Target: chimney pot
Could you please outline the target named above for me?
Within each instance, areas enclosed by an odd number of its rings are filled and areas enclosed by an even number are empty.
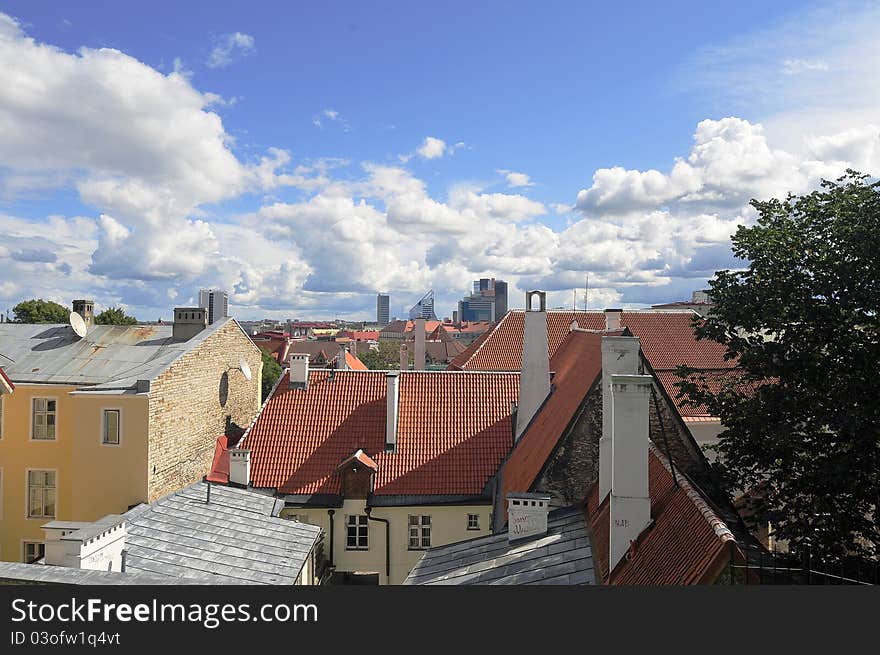
[[[545,494],[525,493],[507,493],[508,507],[508,541],[512,542],[527,538],[546,535],[550,496]]]
[[[386,376],[386,440],[385,445],[386,451],[391,452],[396,448],[398,425],[399,401],[399,387],[400,373],[397,371],[387,371]]]
[[[289,363],[289,389],[300,389],[304,390],[308,388],[309,374],[309,355],[306,353],[291,353]]]
[[[606,327],[606,331],[616,331],[621,329],[621,321],[622,309],[616,308],[604,309]]]
[[[207,326],[207,309],[199,307],[175,307],[173,313],[174,318],[172,330],[172,336],[174,341],[186,341],[204,330]]]
[[[250,484],[250,462],[251,450],[234,448],[229,450],[229,483],[235,485],[246,487]]]

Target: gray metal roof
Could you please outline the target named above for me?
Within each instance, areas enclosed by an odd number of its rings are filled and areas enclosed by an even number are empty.
[[[546,535],[509,543],[506,532],[430,549],[416,565],[405,581],[406,585],[442,584],[451,585],[511,585],[544,584],[576,585],[595,584],[596,580],[590,540],[587,530],[585,514],[581,508],[570,507],[555,510],[548,515],[548,529]]]
[[[179,578],[141,573],[115,572],[36,564],[28,564],[9,562],[0,562],[0,585],[5,581],[28,584],[97,585],[192,585],[238,584],[236,580],[206,574],[196,575],[185,578]]]
[[[307,557],[321,534],[320,527],[277,517],[274,512],[283,505],[270,496],[249,490],[211,484],[210,504],[206,502],[208,483],[199,482],[147,505],[140,505],[123,515],[128,522],[126,538],[126,572],[185,578],[207,574],[236,580],[240,584],[294,584]]]
[[[214,323],[187,341],[172,341],[172,325],[92,326],[84,338],[79,338],[68,325],[0,323],[0,363],[14,383],[49,383],[88,386],[90,390],[113,390],[117,392],[135,389],[139,380],[153,380],[181,356],[198,345],[232,318],[226,318]]]

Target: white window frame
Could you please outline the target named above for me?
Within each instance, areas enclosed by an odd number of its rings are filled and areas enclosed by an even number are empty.
[[[346,541],[345,545],[347,550],[352,551],[369,551],[369,521],[366,514],[353,514],[346,516]],[[351,528],[355,528],[355,546],[351,546],[349,542]],[[365,545],[360,545],[361,538],[365,541]],[[355,518],[355,522],[351,521]]]
[[[467,513],[467,530],[472,531],[477,531],[481,529],[479,524],[479,520],[480,516],[479,513]],[[472,517],[474,519],[473,526],[471,521]]]
[[[101,428],[99,438],[100,446],[118,447],[122,445],[122,428],[123,412],[121,407],[101,407]],[[112,411],[117,412],[117,442],[115,443],[105,441],[106,431],[107,426],[106,421],[107,413]]]
[[[407,529],[408,531],[408,550],[426,550],[431,547],[432,527],[431,515],[408,515]],[[413,546],[413,540],[417,540],[417,545]],[[416,522],[412,521],[416,518]],[[427,545],[425,542],[427,538]]]
[[[31,398],[29,422],[30,441],[45,442],[58,442],[58,416],[59,412],[58,401],[58,397],[52,396],[35,396]],[[55,401],[54,420],[54,436],[51,438],[34,438],[35,406],[37,400]]]
[[[30,563],[30,560],[26,556],[27,549],[27,545],[31,544],[43,547],[43,557],[45,557],[45,542],[41,541],[25,540],[23,539],[21,542],[21,550],[20,559],[22,563]]]
[[[58,490],[59,486],[59,478],[57,469],[37,468],[27,468],[24,481],[25,485],[25,518],[32,520],[37,520],[56,519],[59,514],[58,502],[59,498]],[[52,472],[55,476],[55,511],[54,515],[50,516],[43,515],[39,516],[32,516],[30,513],[30,472]],[[43,508],[45,511],[45,497],[43,500]]]

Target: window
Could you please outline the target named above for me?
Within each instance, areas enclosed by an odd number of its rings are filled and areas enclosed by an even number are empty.
[[[40,542],[24,542],[24,554],[23,559],[24,563],[31,564],[45,556],[45,544]]]
[[[103,412],[103,425],[102,444],[109,445],[120,445],[120,409],[105,409]]]
[[[56,400],[45,398],[33,398],[33,405],[32,430],[32,438],[35,440],[54,440],[56,437]]]
[[[368,550],[368,520],[366,515],[351,515],[347,517],[347,535],[346,550]]]
[[[425,549],[431,547],[431,517],[428,515],[409,515],[409,549]]]
[[[467,530],[480,530],[479,523],[479,514],[467,514]]]
[[[29,470],[28,475],[28,518],[54,518],[56,511],[55,505],[56,493],[56,475],[54,471],[42,470]]]

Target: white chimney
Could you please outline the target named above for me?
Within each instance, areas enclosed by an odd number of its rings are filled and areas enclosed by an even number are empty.
[[[400,360],[400,370],[409,370],[409,355],[408,346],[405,340],[400,346],[400,352],[399,350]]]
[[[386,451],[394,451],[397,442],[399,399],[399,387],[400,375],[398,371],[388,371],[386,374],[387,393],[386,408]]]
[[[309,376],[309,355],[306,353],[290,353],[289,378],[289,389],[307,389]]]
[[[623,309],[604,309],[606,327],[604,328],[608,331],[615,331],[621,329],[621,317]]]
[[[516,430],[516,440],[520,438],[534,415],[550,393],[549,355],[546,312],[546,293],[534,290],[526,293],[526,304],[523,340],[523,348]],[[539,309],[533,309],[531,302],[535,296],[539,302]]]
[[[45,551],[44,564],[91,570],[112,571],[121,571],[127,524],[126,519],[120,515],[108,515],[92,523],[80,523],[61,521],[53,521],[42,526],[45,533]]]
[[[613,571],[618,562],[626,555],[632,543],[651,522],[651,514],[648,481],[649,401],[654,377],[645,375],[612,375],[612,472],[610,506],[609,571]]]
[[[531,493],[507,493],[508,505],[508,540],[511,542],[526,538],[546,535],[547,529],[550,495]]]
[[[601,348],[602,364],[602,402],[603,408],[602,431],[599,443],[599,498],[601,502],[611,490],[611,475],[612,431],[611,427],[612,409],[611,404],[612,392],[611,387],[612,375],[617,374],[636,375],[640,373],[640,340],[635,337],[624,337],[604,336],[602,340]]]
[[[414,322],[415,341],[414,360],[414,370],[425,370],[426,360],[426,322],[424,318],[417,318]]]
[[[246,449],[240,449],[234,448],[229,450],[229,483],[235,485],[246,487],[250,484],[250,461],[251,451]]]

